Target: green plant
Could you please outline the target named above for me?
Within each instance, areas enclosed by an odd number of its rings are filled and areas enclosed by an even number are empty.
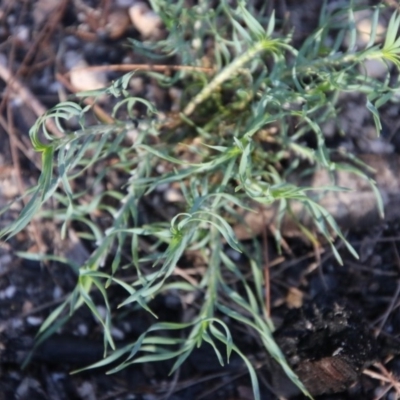
[[[280,210],[290,209],[291,201],[301,202],[310,213],[317,229],[327,240],[339,261],[333,241],[336,236],[356,255],[331,216],[306,193],[311,189],[286,183],[287,171],[278,172],[277,165],[286,165],[293,171],[305,157],[313,168],[325,168],[331,171],[346,167],[331,160],[331,151],[326,147],[321,126],[326,120],[336,118],[338,111],[337,96],[342,91],[361,91],[380,131],[379,107],[392,99],[395,89],[389,85],[389,76],[383,83],[364,75],[358,67],[366,60],[376,58],[400,68],[399,15],[393,14],[384,46],[374,45],[379,8],[375,9],[370,40],[365,49],[354,49],[356,33],[352,8],[332,14],[323,6],[318,28],[297,51],[291,44],[291,37],[283,35],[277,27],[274,15],[253,17],[257,13],[240,0],[234,10],[224,0],[213,10],[205,1],[190,9],[161,0],[152,0],[152,6],[162,18],[169,32],[167,38],[152,46],[131,42],[150,56],[174,56],[184,64],[194,66],[192,71],[178,71],[172,78],[153,72],[146,72],[166,88],[180,83],[184,88],[178,121],[171,126],[159,117],[154,105],[144,99],[129,96],[129,81],[135,72],[126,75],[104,90],[79,94],[83,97],[103,95],[122,99],[113,107],[114,124],[93,123],[93,108],[74,102],[60,103],[37,121],[29,133],[35,150],[42,153],[43,170],[37,186],[28,193],[29,201],[17,220],[0,233],[8,238],[25,227],[52,197],[58,206],[42,215],[61,221],[64,236],[74,220],[85,226],[80,235],[94,243],[94,250],[84,265],[76,265],[68,259],[62,260],[79,273],[77,286],[64,303],[53,311],[39,331],[38,342],[42,341],[68,319],[71,314],[85,303],[104,327],[105,358],[90,367],[104,366],[124,356],[122,361],[112,372],[134,363],[176,359],[172,372],[184,362],[194,348],[204,341],[212,346],[220,363],[225,361],[216,343],[221,341],[226,346],[226,360],[233,351],[241,356],[249,370],[255,397],[260,398],[255,367],[235,344],[224,317],[250,328],[293,381],[309,396],[307,391],[291,370],[273,339],[273,324],[265,310],[262,252],[254,239],[255,252],[251,252],[236,240],[231,223],[241,219],[241,210],[280,201]],[[155,316],[148,302],[162,293],[174,290],[180,293],[201,291],[204,299],[192,321],[185,323],[157,322],[131,344],[116,350],[110,331],[112,321],[107,289],[111,285],[120,285],[127,293],[120,307],[140,306]],[[143,224],[140,219],[140,203],[160,185],[179,183],[183,200],[170,219]],[[199,288],[173,275],[176,265],[188,250],[200,253],[207,267]],[[92,188],[99,184],[114,170],[126,177],[125,185],[94,194]],[[224,252],[223,241],[238,252],[245,252],[249,260],[250,278]],[[85,180],[94,166],[101,166],[91,186],[76,192],[72,191],[72,181]],[[275,151],[264,151],[262,133],[275,123],[279,132],[271,138]],[[94,286],[103,297],[107,312],[105,319],[98,313],[91,294]],[[132,268],[136,274],[136,280],[129,284],[118,277],[121,268]],[[52,136],[45,127],[48,119],[53,119],[64,136],[60,138]],[[317,150],[309,149],[302,139],[309,132],[314,133],[318,146]],[[216,73],[211,77],[201,70],[201,59],[208,58]],[[140,118],[138,128],[128,117],[137,119],[136,106],[140,103],[147,110]],[[65,129],[65,122],[74,118],[79,121],[80,129],[75,131]],[[327,45],[332,26],[339,32],[331,49]],[[352,39],[347,51],[341,52],[344,36],[348,33]],[[208,54],[200,44],[212,39],[213,55]],[[102,226],[94,215],[96,210],[108,217]],[[184,143],[182,157],[176,150],[179,143]],[[304,233],[314,241],[312,233],[303,226]],[[147,252],[140,247],[144,240],[148,243]],[[128,136],[133,130],[136,134],[133,142]],[[290,127],[292,120],[297,124],[294,132]],[[165,172],[156,169],[161,162]],[[238,284],[230,285],[232,276]],[[118,162],[106,163],[112,157]]]

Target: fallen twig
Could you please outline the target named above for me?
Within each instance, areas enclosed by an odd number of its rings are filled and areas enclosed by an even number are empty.
[[[115,65],[91,66],[88,67],[76,68],[75,71],[83,70],[99,72],[100,71],[128,72],[139,70],[159,72],[180,71],[198,72],[202,72],[212,74],[216,71],[212,68],[191,66],[177,65],[162,65],[140,64],[117,64]],[[65,76],[69,76],[70,72],[68,72],[63,75]]]
[[[9,87],[14,93],[16,93],[26,106],[31,108],[37,117],[42,116],[47,110],[46,108],[28,88],[22,84],[20,80],[13,76],[11,71],[5,66],[0,63],[0,77]],[[46,121],[46,127],[53,135],[58,137],[62,137],[63,135],[56,126],[52,120],[48,119]]]

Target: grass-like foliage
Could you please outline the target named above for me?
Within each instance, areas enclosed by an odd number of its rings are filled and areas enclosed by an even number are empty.
[[[172,57],[180,63],[194,68],[179,70],[169,77],[152,71],[145,72],[165,87],[176,86],[183,88],[180,111],[175,114],[173,120],[162,118],[154,105],[145,99],[132,97],[129,92],[129,81],[133,75],[144,72],[133,71],[102,91],[83,93],[81,97],[99,95],[120,99],[114,109],[112,124],[94,123],[93,108],[76,102],[60,103],[37,121],[30,131],[33,148],[42,154],[42,174],[36,187],[28,193],[29,201],[17,220],[0,233],[8,238],[25,227],[34,217],[52,218],[59,222],[64,236],[73,222],[79,222],[81,236],[93,242],[93,251],[83,265],[72,265],[79,273],[77,286],[64,303],[52,312],[39,331],[38,340],[44,340],[84,304],[89,307],[104,329],[105,358],[90,367],[104,366],[119,360],[116,371],[130,364],[175,359],[172,372],[179,368],[194,348],[206,341],[212,346],[220,363],[227,362],[234,351],[242,358],[250,373],[255,399],[260,398],[256,368],[233,341],[227,320],[247,326],[284,369],[290,378],[308,395],[307,391],[291,370],[273,339],[273,323],[265,313],[264,282],[261,250],[254,240],[254,251],[248,251],[235,237],[232,225],[242,219],[243,211],[278,202],[282,216],[293,201],[302,203],[311,216],[317,232],[328,241],[339,261],[333,242],[338,237],[356,255],[332,217],[307,194],[310,188],[298,187],[285,178],[306,159],[312,168],[325,168],[332,172],[342,167],[331,160],[331,150],[326,147],[321,127],[324,122],[335,119],[339,111],[338,96],[343,90],[364,92],[378,132],[380,128],[379,109],[385,102],[392,101],[394,90],[389,71],[400,66],[399,14],[393,14],[383,45],[375,45],[379,8],[373,14],[371,39],[365,48],[355,48],[357,35],[352,9],[330,11],[323,6],[317,30],[297,49],[293,48],[291,35],[283,33],[282,22],[239,1],[234,10],[228,1],[217,2],[216,8],[208,8],[205,1],[188,10],[182,3],[152,0],[152,6],[162,18],[168,31],[167,37],[156,44],[131,42],[135,49],[155,59]],[[111,285],[120,285],[126,292],[126,298],[118,307],[141,307],[153,314],[148,302],[168,290],[178,293],[202,293],[202,301],[191,321],[183,323],[156,322],[134,342],[120,349],[116,349],[111,333],[113,311],[106,290]],[[176,205],[176,214],[162,220],[143,222],[141,207],[143,199],[150,198],[159,188],[173,184],[180,189],[183,201]],[[207,266],[199,287],[172,273],[187,251],[197,251]],[[377,58],[389,68],[384,82],[365,75],[362,62]],[[247,255],[250,267],[246,276],[225,251],[228,246]],[[105,188],[99,193],[95,190],[111,172],[127,177],[123,187]],[[105,318],[99,314],[92,297],[94,288],[102,295],[107,311]],[[129,284],[119,277],[120,268],[130,268],[136,275],[136,280]],[[55,137],[45,129],[48,118],[54,120],[64,137]],[[316,150],[306,146],[304,136],[315,134]],[[41,214],[42,207],[51,198],[58,208]],[[64,128],[70,120],[78,121],[80,128],[73,131]],[[312,229],[303,227],[304,234],[314,240]],[[203,66],[213,67],[213,73],[204,72]],[[221,343],[226,347],[226,354],[220,353]],[[147,249],[141,247],[142,240],[149,244]]]

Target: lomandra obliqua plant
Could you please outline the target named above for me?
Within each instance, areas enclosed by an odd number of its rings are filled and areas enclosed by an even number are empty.
[[[60,103],[37,121],[29,132],[34,149],[42,154],[42,174],[37,185],[29,194],[29,201],[17,220],[0,233],[8,238],[22,229],[36,216],[50,198],[57,206],[51,216],[62,224],[61,231],[66,236],[73,221],[79,221],[84,238],[93,242],[93,251],[81,266],[66,258],[62,261],[78,270],[79,278],[75,289],[63,303],[51,313],[38,332],[39,343],[65,322],[82,305],[88,306],[103,327],[106,357],[90,367],[99,367],[120,361],[110,372],[115,372],[133,363],[155,362],[170,359],[175,360],[171,373],[177,370],[196,347],[205,342],[212,346],[220,363],[228,362],[233,351],[243,359],[250,375],[255,398],[260,399],[257,375],[254,365],[233,340],[226,320],[245,326],[256,335],[270,355],[277,360],[290,378],[309,397],[309,393],[291,370],[273,339],[273,324],[265,312],[261,248],[255,244],[256,251],[248,252],[235,237],[231,222],[240,220],[243,211],[278,202],[282,212],[294,201],[304,204],[321,235],[326,238],[339,261],[340,257],[332,242],[336,236],[356,255],[331,216],[308,195],[308,189],[287,183],[285,170],[278,172],[275,166],[281,164],[293,169],[305,157],[311,166],[332,171],[342,167],[331,160],[321,127],[323,122],[338,117],[337,97],[343,90],[364,92],[378,132],[380,128],[379,107],[392,100],[399,83],[389,85],[389,71],[400,67],[399,15],[393,13],[383,45],[376,45],[376,30],[380,8],[373,9],[369,43],[362,50],[355,47],[357,33],[352,9],[330,11],[323,5],[317,30],[297,49],[291,45],[291,36],[280,33],[274,14],[263,16],[263,12],[249,7],[241,0],[234,10],[227,1],[222,1],[213,9],[203,0],[189,10],[180,3],[152,0],[152,7],[162,17],[169,35],[155,45],[131,41],[136,51],[142,51],[149,57],[175,57],[181,64],[194,68],[178,70],[171,78],[152,72],[146,72],[165,87],[179,85],[183,88],[181,104],[173,122],[163,119],[154,105],[145,99],[130,96],[128,83],[137,70],[117,80],[108,89],[81,94],[80,97],[100,95],[120,99],[114,108],[112,123],[88,123],[95,109],[75,102]],[[120,285],[127,294],[119,307],[140,307],[154,315],[154,324],[135,341],[117,350],[111,333],[113,310],[110,305],[107,290],[110,285]],[[148,303],[158,295],[171,291],[181,295],[201,292],[203,301],[198,306],[192,320],[184,323],[159,322]],[[139,212],[143,199],[149,198],[161,187],[174,184],[179,186],[182,198],[175,213],[160,221],[144,223]],[[207,267],[198,286],[173,274],[177,264],[188,251],[199,254]],[[383,82],[364,75],[362,65],[368,59],[377,59],[387,65],[388,75]],[[245,252],[249,261],[251,275],[245,275],[226,253],[226,244],[238,252]],[[100,185],[108,175],[116,172],[126,177],[126,184],[96,193],[91,188]],[[279,129],[273,137],[274,151],[265,150],[262,137],[271,125]],[[93,299],[93,289],[101,294],[107,311],[105,317],[100,315]],[[56,138],[45,129],[47,120],[53,120],[64,135]],[[120,278],[121,267],[135,270],[135,280],[130,284]],[[316,150],[307,147],[302,138],[312,131],[318,145]],[[101,166],[90,187],[77,184],[85,181],[96,166]],[[79,122],[79,130],[69,130],[64,128],[73,119]],[[136,111],[139,104],[146,110],[136,124]],[[202,72],[203,61],[213,68],[213,74]],[[343,44],[344,37],[350,37],[350,45]],[[294,133],[289,128],[294,119],[296,123]],[[101,226],[96,215],[104,215]],[[202,45],[207,42],[211,51]],[[226,349],[221,353],[221,342]]]

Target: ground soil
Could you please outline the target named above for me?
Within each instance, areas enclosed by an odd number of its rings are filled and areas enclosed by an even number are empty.
[[[208,346],[196,350],[176,375],[168,376],[171,363],[139,364],[112,375],[106,375],[103,368],[72,375],[71,371],[101,359],[103,353],[102,330],[89,310],[83,307],[77,311],[68,323],[38,349],[24,369],[20,367],[32,349],[36,333],[46,317],[74,288],[76,276],[72,270],[53,261],[44,264],[31,259],[19,258],[17,252],[35,253],[44,245],[50,255],[64,250],[54,224],[42,222],[31,226],[7,242],[0,242],[0,399],[99,399],[176,399],[252,399],[251,384],[246,370],[239,359],[233,357],[229,365],[221,368]],[[277,340],[293,360],[299,374],[307,379],[308,368],[325,367],[328,356],[314,353],[309,348],[337,337],[339,325],[341,343],[359,342],[360,347],[353,348],[348,344],[337,347],[331,352],[348,351],[337,368],[348,371],[347,377],[335,376],[334,387],[342,385],[340,393],[330,394],[324,389],[315,390],[316,399],[400,399],[400,360],[397,341],[400,334],[400,217],[346,231],[347,238],[361,256],[358,261],[338,243],[344,266],[338,264],[329,248],[314,249],[296,237],[287,239],[287,251],[278,255],[273,240],[267,237],[270,263],[272,317],[278,326]],[[106,21],[112,10],[110,1],[58,1],[55,10],[45,1],[38,2],[1,0],[0,5],[0,62],[15,80],[7,86],[4,69],[0,81],[0,208],[35,183],[40,173],[40,158],[31,149],[27,133],[41,110],[54,106],[73,89],[67,76],[68,66],[64,56],[80,54],[89,65],[140,63],[147,61],[124,45],[128,36],[143,40],[140,32],[129,24],[118,33]],[[344,99],[343,119],[348,126],[351,138],[339,144],[367,152],[389,153],[397,156],[399,106],[384,109],[383,119],[387,135],[378,140],[357,134],[372,127],[371,119],[358,121],[353,115],[359,115],[359,97],[353,95]],[[268,360],[257,342],[233,326],[233,331],[241,347],[257,366],[263,399],[276,399],[278,395],[301,399],[301,395],[281,390],[273,371],[276,366]],[[118,347],[136,338],[155,321],[145,311],[131,310],[116,321],[113,334]],[[318,17],[318,2],[312,2],[304,17],[295,0],[279,4],[279,12],[292,14],[292,22],[301,32],[297,40],[307,37]],[[179,321],[183,311],[175,295],[159,296],[152,306],[162,320]],[[172,95],[158,88],[152,80],[137,81],[137,94],[150,97],[162,109],[168,110]],[[293,330],[310,329],[306,321],[312,321],[325,336],[304,335],[301,344]],[[21,210],[18,202],[0,217],[1,228],[6,226]],[[335,297],[327,302],[311,299],[322,292],[328,292]],[[113,304],[118,304],[123,295],[113,288],[109,294]],[[345,307],[340,320],[330,312],[337,307]],[[284,318],[289,309],[300,307],[301,313]],[[105,21],[90,17],[90,10],[97,10]],[[105,76],[109,81],[119,75],[112,72]],[[193,261],[189,259],[180,264],[190,268]],[[314,308],[329,304],[320,314]],[[144,204],[143,209],[150,215],[153,211]],[[85,253],[88,249],[82,248],[73,251]],[[42,108],[34,106],[37,100]]]

